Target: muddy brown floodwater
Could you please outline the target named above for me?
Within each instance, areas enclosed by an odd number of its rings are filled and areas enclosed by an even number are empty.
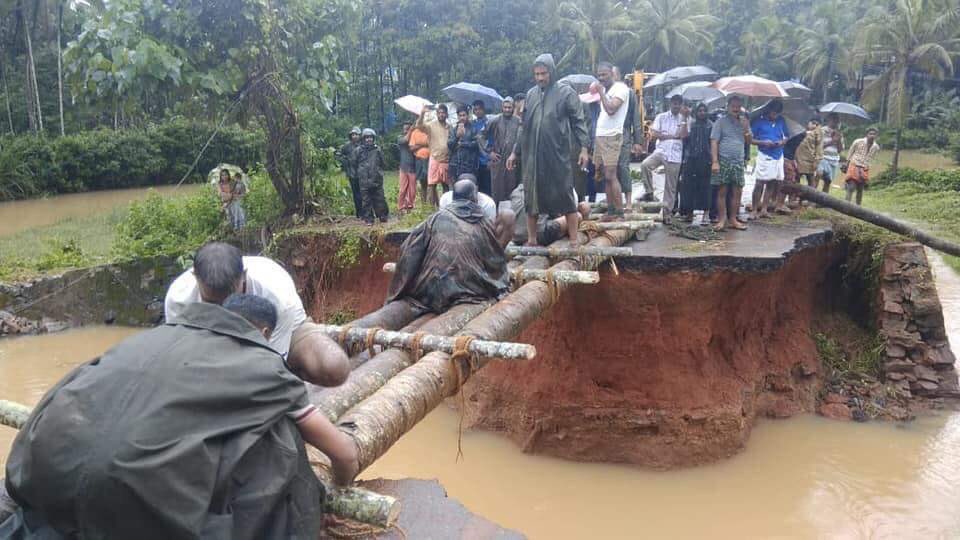
[[[109,190],[53,196],[52,197],[0,203],[0,237],[12,235],[31,228],[50,225],[69,218],[77,218],[108,213],[116,208],[146,197],[149,189],[153,189],[163,194],[181,193],[186,194],[198,189],[198,184],[183,185],[178,189],[173,186],[157,186],[152,188],[140,188]]]
[[[763,422],[756,427],[743,453],[714,465],[657,473],[625,466],[578,463],[525,454],[505,438],[486,432],[463,433],[464,457],[457,462],[457,413],[443,406],[431,414],[361,477],[438,478],[448,492],[471,510],[502,525],[526,533],[531,539],[638,538],[864,538],[923,539],[960,538],[960,413],[944,413],[907,424],[834,422],[811,416]],[[0,340],[0,397],[32,404],[66,371],[137,330],[112,327],[85,328],[56,335]],[[935,255],[931,259],[952,344],[960,346],[960,278]],[[6,456],[14,431],[0,426],[0,456]]]

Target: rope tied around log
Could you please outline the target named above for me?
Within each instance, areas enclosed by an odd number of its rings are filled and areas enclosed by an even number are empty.
[[[349,332],[354,326],[350,324],[342,326],[341,330],[338,336],[337,341],[347,354],[349,356],[353,356],[352,345],[348,343],[347,338]]]
[[[450,357],[450,363],[457,376],[457,386],[459,397],[459,407],[460,411],[458,425],[457,454],[455,460],[456,463],[463,456],[462,447],[463,418],[465,413],[465,398],[463,390],[464,378],[459,361],[463,360],[467,361],[470,369],[473,370],[478,363],[477,356],[469,351],[470,344],[475,340],[475,336],[465,335],[461,335],[456,337],[454,345],[454,350]]]
[[[610,234],[610,232],[602,229],[597,221],[593,220],[585,220],[580,223],[579,231],[584,232],[587,236],[589,241],[591,241],[598,237],[605,237],[614,247],[620,243]]]
[[[422,357],[422,353],[421,342],[424,337],[428,335],[425,331],[419,331],[414,333],[411,342],[411,352],[413,359],[414,363],[419,361]]]
[[[545,278],[545,282],[547,285],[550,295],[550,306],[554,305],[558,302],[560,294],[558,283],[553,269],[546,269]]]
[[[377,334],[383,329],[379,327],[373,327],[367,330],[365,345],[369,355],[373,357],[375,353],[374,347]]]
[[[514,285],[514,289],[520,287],[524,282],[523,273],[524,269],[522,265],[517,265],[511,272],[511,281]]]

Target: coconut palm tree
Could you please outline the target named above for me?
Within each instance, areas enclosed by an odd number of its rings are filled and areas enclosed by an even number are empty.
[[[836,74],[847,74],[850,66],[851,37],[848,31],[853,11],[839,0],[830,0],[815,6],[813,15],[814,19],[812,27],[802,26],[798,28],[800,43],[794,58],[796,66],[803,80],[812,87],[822,86],[821,102],[828,102],[829,87]]]
[[[910,79],[912,74],[925,74],[938,80],[953,74],[953,59],[960,50],[957,24],[960,20],[960,5],[954,0],[897,0],[893,7],[868,19],[857,39],[856,56],[860,63],[883,66],[880,75],[864,88],[863,100],[866,105],[878,105],[885,96],[887,100],[887,121],[891,121],[897,126],[897,141],[891,170],[896,173],[899,161],[900,143],[904,122],[910,111]]]
[[[577,37],[574,43],[561,58],[557,65],[566,65],[577,59],[584,59],[588,62],[591,73],[595,70],[601,54],[609,58],[613,57],[609,44],[620,37],[627,35],[627,28],[630,22],[627,11],[622,2],[615,2],[608,0],[580,0],[562,2],[557,11],[561,24],[571,30]]]
[[[712,29],[719,20],[708,14],[705,4],[692,0],[643,0],[632,5],[631,12],[632,18],[638,21],[642,30],[629,32],[630,37],[619,50],[620,56],[635,59],[636,63],[652,70],[657,71],[674,66],[693,63],[705,52],[711,51],[713,44]]]

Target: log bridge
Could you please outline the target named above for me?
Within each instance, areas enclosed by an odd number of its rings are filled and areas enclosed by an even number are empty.
[[[533,345],[509,342],[552,306],[569,286],[599,283],[598,266],[612,257],[632,254],[632,249],[620,246],[635,237],[637,232],[657,226],[650,220],[633,222],[612,224],[589,222],[581,229],[581,247],[571,248],[564,239],[546,247],[508,246],[507,251],[513,291],[498,301],[456,305],[444,313],[421,315],[404,301],[394,302],[345,326],[319,325],[317,330],[339,341],[348,351],[367,350],[369,355],[354,355],[354,368],[345,384],[331,389],[309,385],[311,399],[321,412],[358,443],[360,472],[368,467],[446,398],[455,395],[467,379],[494,357],[510,361],[530,361],[537,355]],[[396,499],[357,487],[335,487],[330,480],[327,458],[308,446],[311,461],[327,492],[326,511],[338,516],[382,528],[390,528],[399,516],[400,504]],[[0,399],[0,424],[19,429],[29,418],[30,408]],[[0,522],[15,507],[0,488]],[[395,263],[386,264],[383,271],[395,272]]]

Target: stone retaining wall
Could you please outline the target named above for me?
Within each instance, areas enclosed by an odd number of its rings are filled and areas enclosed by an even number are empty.
[[[50,332],[73,326],[93,324],[118,324],[132,326],[154,325],[160,322],[163,312],[163,300],[167,287],[183,269],[176,259],[159,257],[68,271],[59,275],[42,277],[32,281],[12,284],[0,283],[0,335]]]
[[[877,328],[885,340],[883,371],[885,379],[906,393],[926,397],[960,397],[954,356],[947,339],[939,296],[923,246],[918,243],[889,244],[884,250],[878,290]]]

